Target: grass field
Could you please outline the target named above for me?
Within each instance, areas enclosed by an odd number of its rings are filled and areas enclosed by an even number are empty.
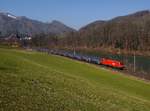
[[[110,71],[93,65],[72,60],[67,58],[51,55],[45,53],[33,52],[29,52],[21,50],[9,49],[0,48],[0,111],[150,111],[150,83],[145,81],[139,80],[133,77],[126,76],[117,72]]]

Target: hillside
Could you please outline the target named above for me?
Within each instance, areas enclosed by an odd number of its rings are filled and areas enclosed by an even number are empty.
[[[150,34],[149,36],[150,30],[149,28],[150,24],[150,11],[146,10],[147,11],[142,11],[131,14],[125,16],[117,17],[111,20],[100,23],[92,23],[80,29],[80,33],[84,39],[86,36],[89,41],[88,37],[91,38],[93,37],[93,42],[90,42],[91,40],[89,42],[89,43],[92,47],[92,44],[99,46],[103,46],[117,48],[131,50],[141,50],[150,51]],[[84,33],[81,32],[85,31],[84,32]],[[96,40],[98,41],[95,41]]]
[[[67,32],[75,31],[75,30],[67,26],[60,22],[55,20],[50,23],[46,23],[39,21],[30,19],[24,16],[16,16],[10,13],[0,12],[0,36],[7,36],[11,34],[24,34],[33,35],[43,33],[48,34],[50,33],[59,35],[63,34]]]
[[[76,36],[74,37],[71,35],[74,35],[72,34],[68,35],[68,38],[66,39],[67,43],[66,42],[67,46],[84,48],[85,47],[89,49],[91,48],[102,49],[111,50],[109,51],[115,52],[116,50],[127,51],[127,52],[134,51],[138,51],[142,53],[150,52],[150,11],[148,10],[143,10],[145,11],[141,11],[131,14],[117,17],[110,20],[104,21],[100,20],[89,24],[81,28],[78,32],[74,34]],[[70,36],[71,36],[73,37],[69,39],[71,40],[68,40]]]
[[[20,50],[12,49],[0,48],[0,56],[1,60],[0,65],[0,110],[3,111],[40,111],[103,111],[150,111],[150,83],[145,81],[139,80],[133,77],[123,75],[118,72],[115,72],[108,70],[89,64],[76,61],[66,58],[57,56],[49,55],[46,53],[42,53]]]

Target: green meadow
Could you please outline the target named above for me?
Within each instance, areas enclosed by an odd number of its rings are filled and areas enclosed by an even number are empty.
[[[150,111],[150,83],[143,80],[138,79],[134,77],[125,75],[118,72],[113,71],[102,68],[101,67],[86,63],[77,61],[63,57],[53,55],[49,55],[46,53],[42,53],[31,51],[20,50],[14,49],[0,48],[0,111]]]

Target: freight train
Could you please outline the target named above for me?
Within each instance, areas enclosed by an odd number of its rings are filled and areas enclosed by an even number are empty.
[[[119,69],[123,70],[125,67],[125,65],[120,61],[107,58],[103,58],[90,56],[78,54],[72,53],[74,52],[60,51],[56,51],[52,50],[48,52],[48,53],[62,56],[67,57],[69,58],[78,60],[86,62],[95,64],[100,65],[102,65],[110,67]]]

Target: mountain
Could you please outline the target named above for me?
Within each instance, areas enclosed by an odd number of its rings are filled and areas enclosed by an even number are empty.
[[[55,20],[50,23],[46,23],[39,21],[30,19],[24,16],[16,16],[10,13],[0,12],[0,34],[1,36],[5,36],[9,35],[13,33],[17,33],[24,34],[32,35],[41,33],[45,33],[46,34],[51,33],[59,35],[63,34],[67,32],[75,31],[75,30],[67,26],[60,22]]]
[[[100,21],[96,21],[85,26],[80,29],[79,31],[90,30],[96,29],[101,27],[102,26],[106,23],[106,21],[98,20]]]
[[[107,47],[124,49],[129,50],[135,50],[150,51],[150,11],[148,10],[143,10],[145,11],[140,11],[135,13],[123,16],[121,16],[111,19],[112,20],[102,21],[100,20],[89,24],[81,28],[78,33],[79,33],[80,37],[79,36],[80,40],[77,42],[81,45],[83,44],[87,47],[96,47],[94,48],[103,47]],[[83,40],[82,44],[79,42]]]
[[[49,32],[54,33],[58,34],[57,33],[61,34],[70,32],[74,31],[73,32],[76,30],[65,25],[59,21],[55,20],[52,21],[52,22],[48,24],[48,26]]]
[[[145,11],[140,11],[135,13],[124,16],[119,16],[107,21],[101,20],[95,21],[91,23],[90,23],[87,25],[81,28],[80,31],[86,29],[93,27],[94,29],[94,27],[98,27],[104,25],[105,22],[106,24],[111,22],[115,22],[119,23],[120,22],[124,22],[128,20],[129,21],[135,22],[134,21],[134,20],[149,19],[150,19],[149,17],[150,15],[150,11],[148,10],[143,10]]]

